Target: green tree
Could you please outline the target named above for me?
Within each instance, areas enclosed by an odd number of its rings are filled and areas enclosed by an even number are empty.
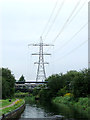
[[[86,69],[80,72],[79,73],[77,77],[76,75],[73,81],[72,87],[73,89],[72,88],[74,96],[74,97],[78,98],[79,97],[85,97],[89,94],[88,87],[90,86],[88,86],[90,83],[90,79],[88,75],[88,70]]]
[[[14,89],[15,83],[15,78],[11,73],[11,71],[7,68],[2,68],[2,98],[4,99],[5,98],[9,98],[13,96],[15,91],[15,87]]]
[[[51,92],[52,94],[53,92],[53,96],[56,96],[58,91],[58,90],[62,89],[65,85],[65,80],[63,75],[61,74],[58,75],[58,74],[54,75],[53,75],[49,77],[47,81],[48,81],[48,84],[47,85]]]
[[[23,75],[19,78],[19,80],[17,81],[21,82],[25,82],[25,79]]]

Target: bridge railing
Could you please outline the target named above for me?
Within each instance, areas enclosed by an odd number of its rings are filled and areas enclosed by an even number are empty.
[[[25,81],[27,82],[18,81],[20,82],[16,82],[16,84],[20,84],[31,83],[37,83],[35,84],[42,83],[48,83],[48,81],[41,82],[29,81]]]

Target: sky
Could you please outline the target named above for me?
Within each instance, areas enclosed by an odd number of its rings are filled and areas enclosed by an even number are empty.
[[[55,46],[53,47],[45,47],[44,50],[45,53],[51,53],[51,56],[46,56],[44,57],[44,61],[49,62],[49,65],[45,65],[45,68],[47,77],[53,74],[64,73],[65,73],[70,70],[78,70],[78,71],[88,67],[88,1],[90,0],[1,0],[0,3],[0,60],[1,58],[0,67],[2,67],[7,68],[11,70],[17,80],[19,79],[22,74],[24,75],[26,80],[34,80],[36,79],[37,69],[37,65],[34,65],[34,62],[38,62],[38,56],[33,56],[30,54],[34,53],[38,53],[39,51],[39,47],[34,47],[32,46],[28,47],[28,44],[37,43],[41,42],[40,41],[40,36],[42,36],[43,42],[48,44],[52,44]]]

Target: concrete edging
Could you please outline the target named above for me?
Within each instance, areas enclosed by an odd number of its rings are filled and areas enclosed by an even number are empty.
[[[2,116],[1,120],[7,120],[13,118],[18,118],[23,111],[24,111],[25,107],[25,101],[23,105],[22,105],[18,108],[8,113],[3,116]]]

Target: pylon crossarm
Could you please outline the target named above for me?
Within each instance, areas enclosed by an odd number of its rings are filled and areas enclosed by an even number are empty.
[[[41,64],[38,62],[34,62],[34,64]],[[50,64],[48,62],[44,62],[43,64]]]
[[[39,53],[34,53],[31,55],[42,55]],[[52,54],[46,53],[41,54],[44,55],[50,55]]]
[[[41,45],[46,46],[53,46],[55,45],[49,44],[44,44],[44,43]]]
[[[28,44],[28,46],[40,46],[40,44]]]
[[[45,46],[55,46],[51,44],[47,44],[41,43],[43,44],[28,44],[28,46],[42,46],[40,45]]]

